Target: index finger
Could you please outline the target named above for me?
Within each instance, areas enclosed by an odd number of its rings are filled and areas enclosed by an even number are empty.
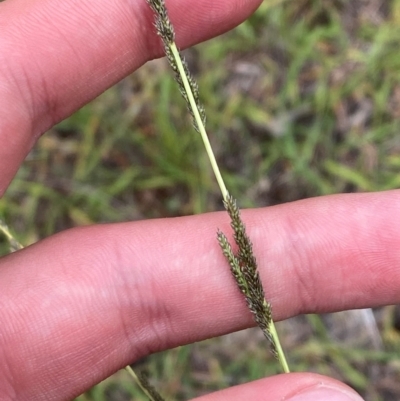
[[[229,269],[216,240],[216,227],[229,233],[229,220],[224,212],[198,216],[79,228],[56,235],[0,261],[0,352],[6,362],[1,365],[0,388],[17,394],[14,399],[40,400],[44,393],[48,399],[66,399],[71,398],[125,365],[149,353],[238,330],[253,325],[252,317],[230,274]],[[400,254],[399,245],[400,190],[373,194],[340,195],[307,200],[265,209],[243,211],[243,218],[252,240],[267,298],[272,303],[274,318],[278,320],[300,313],[333,311],[400,303]]]
[[[48,0],[9,0],[0,4],[0,141],[8,145],[0,147],[0,197],[19,165],[31,148],[38,136],[53,125],[63,119],[150,59],[162,55],[161,45],[153,26],[153,15],[145,0],[70,0],[66,1]],[[178,45],[185,47],[220,34],[241,22],[258,7],[262,0],[225,0],[221,1],[209,0],[196,1],[186,0],[168,0],[167,4],[176,29]]]

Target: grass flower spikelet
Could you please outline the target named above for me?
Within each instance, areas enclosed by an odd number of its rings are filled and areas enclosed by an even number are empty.
[[[231,226],[234,232],[234,238],[239,250],[236,256],[227,238],[222,232],[218,231],[217,238],[223,253],[227,260],[238,287],[245,297],[247,304],[257,323],[271,343],[273,352],[281,364],[284,371],[288,373],[289,369],[272,319],[271,305],[266,300],[257,267],[256,259],[253,253],[252,244],[248,236],[235,200],[229,195],[220,171],[205,128],[206,118],[204,108],[199,99],[199,91],[198,86],[191,75],[186,64],[178,50],[174,40],[175,36],[173,27],[169,19],[164,0],[146,0],[155,14],[155,26],[158,34],[162,40],[166,56],[173,71],[181,93],[185,100],[193,121],[194,128],[200,133],[214,173],[221,191],[225,207],[231,219]]]

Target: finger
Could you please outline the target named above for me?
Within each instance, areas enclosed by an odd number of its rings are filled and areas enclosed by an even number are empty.
[[[43,393],[56,399],[62,394],[70,398],[128,363],[152,352],[241,329],[253,325],[253,320],[231,276],[216,240],[216,227],[230,233],[229,222],[225,212],[199,216],[80,228],[59,234],[0,260],[0,340],[6,364],[1,366],[0,383],[5,380],[19,393],[20,399],[38,400]],[[308,200],[265,209],[244,211],[243,218],[253,242],[268,300],[272,303],[274,318],[278,320],[300,313],[327,312],[349,308],[369,307],[400,302],[400,257],[399,244],[400,190],[382,193],[333,196]]]
[[[238,401],[248,400],[257,401],[279,401],[283,400],[288,401],[362,401],[362,398],[353,390],[333,379],[314,374],[304,373],[295,373],[293,374],[286,374],[260,380],[238,386],[231,387],[225,390],[221,391],[197,398],[192,401],[223,401],[227,400]]]
[[[71,0],[67,1],[45,0],[10,0],[0,4],[0,140],[8,145],[0,147],[0,196],[4,191],[6,186],[37,137],[55,123],[61,120],[150,59],[161,55],[160,39],[156,36],[153,24],[153,15],[145,0]],[[168,0],[167,4],[177,32],[177,40],[180,46],[185,47],[219,34],[235,26],[255,10],[262,0],[225,0],[216,2],[212,0]]]

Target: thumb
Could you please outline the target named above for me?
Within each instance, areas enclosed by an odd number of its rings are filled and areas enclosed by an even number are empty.
[[[290,373],[267,378],[233,387],[211,394],[197,398],[192,401],[221,401],[225,400],[240,401],[244,400],[261,401],[364,401],[353,389],[333,379],[315,374],[309,373]]]

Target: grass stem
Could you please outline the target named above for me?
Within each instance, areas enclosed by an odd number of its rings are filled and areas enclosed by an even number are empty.
[[[276,329],[275,324],[273,320],[271,320],[269,324],[269,330],[273,339],[274,345],[276,349],[277,353],[277,357],[282,368],[285,374],[286,373],[290,373],[290,371],[288,363],[284,352]]]
[[[13,252],[15,251],[23,248],[22,244],[18,242],[12,234],[7,225],[0,219],[0,232],[2,232],[4,236],[5,236],[9,243],[11,252]]]
[[[129,365],[125,367],[125,369],[128,373],[134,380],[141,389],[147,396],[151,401],[164,401],[164,400],[158,393],[150,384],[147,380],[143,375],[137,375],[135,371],[132,369],[130,365]]]
[[[190,106],[192,110],[195,120],[206,150],[213,171],[221,191],[223,199],[226,200],[228,195],[228,192],[219,168],[213,151],[201,117],[198,108],[197,103],[192,92],[190,84],[187,76],[185,70],[180,54],[174,41],[170,45],[171,52],[174,58],[186,92]]]

